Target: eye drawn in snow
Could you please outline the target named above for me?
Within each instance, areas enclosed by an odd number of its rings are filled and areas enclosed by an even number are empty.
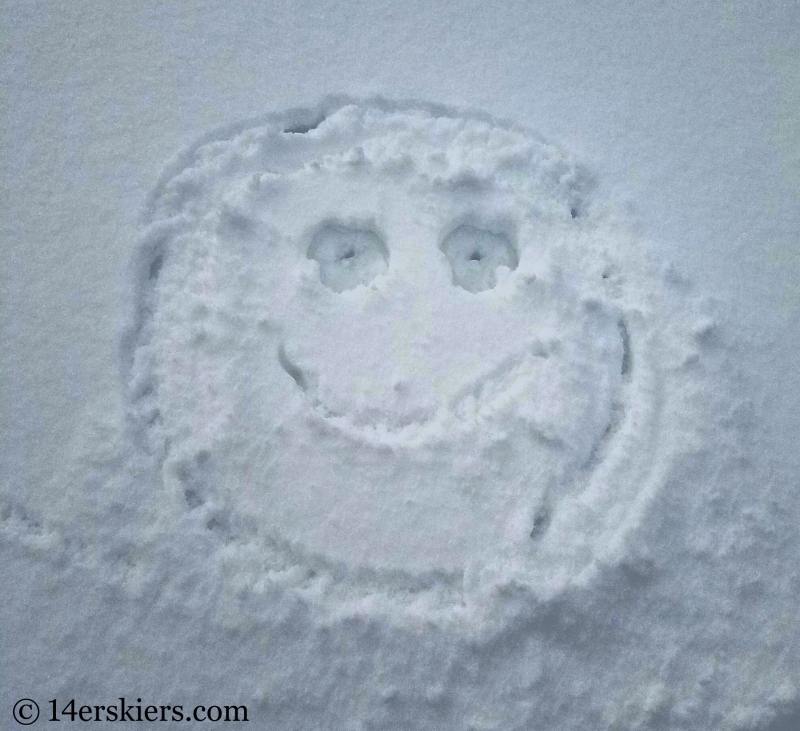
[[[540,599],[590,577],[598,565],[621,559],[630,535],[660,488],[672,454],[693,436],[675,427],[676,413],[688,414],[679,349],[671,339],[658,288],[636,236],[592,205],[592,177],[562,151],[511,125],[431,107],[331,102],[319,109],[280,115],[192,148],[155,192],[139,253],[138,303],[128,348],[129,406],[142,446],[155,457],[161,477],[160,510],[181,513],[208,501],[249,527],[236,539],[265,546],[265,568],[297,566],[286,587],[300,590],[328,575],[325,594],[343,601],[378,595],[398,607],[427,598],[448,612],[513,583]]]
[[[453,270],[453,283],[471,292],[479,292],[493,288],[496,283],[496,271],[499,266],[504,266],[511,270],[516,269],[518,261],[516,251],[504,234],[484,230],[467,225],[461,225],[447,235],[442,244],[442,248]]]
[[[314,234],[307,253],[308,258],[315,260],[319,264],[320,280],[335,292],[342,292],[370,282],[379,274],[387,270],[388,262],[388,253],[381,239],[372,231],[333,224],[322,225]]]

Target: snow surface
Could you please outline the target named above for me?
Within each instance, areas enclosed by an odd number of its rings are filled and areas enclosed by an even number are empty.
[[[64,7],[29,1],[5,8],[6,155],[3,297],[2,709],[21,697],[101,703],[125,694],[156,703],[246,703],[257,728],[791,729],[798,726],[800,686],[798,539],[798,337],[797,6],[692,5],[653,9],[611,5],[505,6],[304,6],[192,3],[114,8],[89,1]],[[456,108],[373,98],[374,92],[456,103]],[[309,102],[343,85],[361,96]],[[577,158],[528,130],[532,127],[574,148]],[[189,146],[157,176],[181,143]]]

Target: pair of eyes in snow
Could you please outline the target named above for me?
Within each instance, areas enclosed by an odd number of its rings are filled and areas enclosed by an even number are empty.
[[[352,289],[361,284],[367,284],[388,268],[389,252],[382,238],[372,230],[335,224],[325,224],[314,233],[307,254],[308,258],[318,261],[321,282],[337,293]],[[469,225],[460,225],[449,233],[442,242],[440,248],[450,263],[454,284],[470,292],[476,293],[493,288],[496,283],[496,271],[499,266],[505,266],[512,270],[516,268],[518,263],[517,253],[508,236]]]

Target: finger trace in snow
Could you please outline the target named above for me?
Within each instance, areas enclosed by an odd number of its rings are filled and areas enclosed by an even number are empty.
[[[692,448],[699,422],[691,378],[667,312],[640,241],[608,212],[591,204],[592,178],[564,153],[527,132],[490,120],[430,108],[376,104],[333,104],[302,119],[278,116],[198,145],[156,192],[140,252],[137,311],[129,348],[129,405],[142,443],[157,458],[161,487],[153,518],[164,523],[198,506],[198,473],[208,499],[246,526],[225,549],[226,570],[236,572],[236,544],[263,545],[265,573],[282,566],[284,588],[305,592],[321,608],[368,603],[403,618],[427,603],[452,616],[492,603],[505,586],[519,586],[540,599],[590,578],[599,565],[619,560],[677,452]]]

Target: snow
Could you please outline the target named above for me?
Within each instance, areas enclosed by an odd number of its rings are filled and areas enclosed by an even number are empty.
[[[625,4],[396,5],[256,5],[241,1],[134,5],[9,3],[4,10],[5,161],[2,269],[2,433],[3,709],[23,697],[102,703],[124,694],[155,703],[245,703],[259,728],[789,729],[797,724],[800,693],[797,464],[798,404],[798,14],[796,5],[692,4],[655,8]],[[354,96],[319,98],[341,88]]]

